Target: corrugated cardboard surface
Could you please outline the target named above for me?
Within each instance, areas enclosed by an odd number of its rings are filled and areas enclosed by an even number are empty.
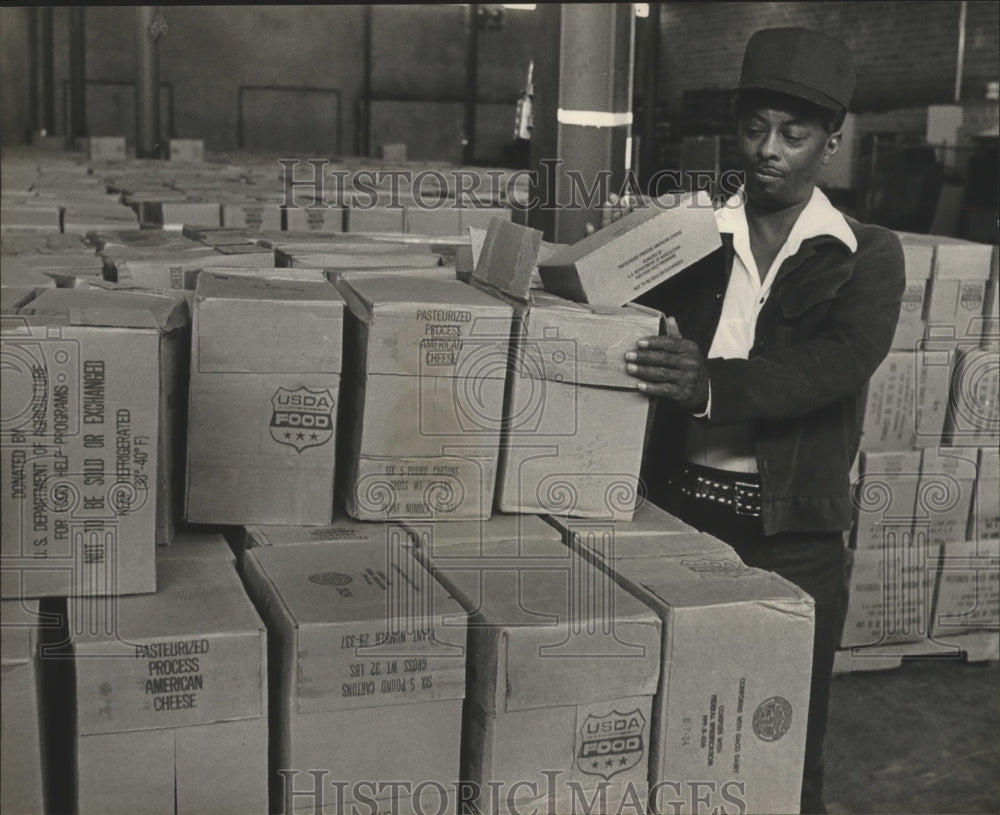
[[[942,543],[965,539],[976,479],[978,451],[974,448],[939,447],[922,450],[920,479],[915,507],[915,522],[921,527],[926,527],[930,543]]]
[[[5,418],[17,423],[18,437],[3,457],[3,544],[5,559],[2,584],[4,596],[141,593],[155,590],[154,552],[158,524],[164,541],[170,537],[164,526],[169,516],[157,508],[169,506],[167,473],[160,473],[162,450],[173,447],[166,440],[179,383],[164,381],[169,369],[163,363],[170,343],[162,333],[185,326],[187,306],[176,298],[129,292],[66,289],[49,291],[29,305],[42,314],[4,321],[4,350],[21,360],[21,367],[5,376]],[[45,389],[44,402],[31,396],[40,387]],[[32,371],[45,371],[45,378],[34,382]]]
[[[969,539],[1000,538],[1000,451],[997,447],[980,448],[979,455],[978,474],[970,513],[969,524],[966,537]]]
[[[406,524],[409,539],[419,547],[429,552],[457,545],[467,548],[481,543],[484,554],[494,543],[521,542],[530,544],[536,541],[559,541],[560,533],[537,516],[518,514],[501,514],[493,514],[488,520],[416,523],[410,522]]]
[[[899,642],[916,642],[926,637],[929,627],[940,546],[927,543],[919,537],[910,545],[905,544],[888,546],[880,550],[852,550],[847,611],[840,643],[841,647],[876,645]]]
[[[234,277],[205,273],[199,277],[194,316],[189,415],[186,508],[188,520],[211,523],[329,523],[333,505],[336,414],[339,397],[343,314],[343,301],[330,284]]]
[[[470,613],[468,691],[463,729],[463,778],[478,783],[489,800],[488,783],[501,783],[501,795],[524,804],[547,795],[525,793],[528,783],[546,790],[545,770],[558,773],[556,798],[561,804],[569,800],[568,782],[578,782],[582,789],[594,789],[600,781],[632,782],[644,792],[648,769],[650,705],[659,675],[659,622],[654,613],[557,540],[508,536],[503,539],[460,541],[415,550],[431,567],[435,575]],[[589,766],[600,757],[600,770]],[[613,756],[613,768],[603,766]]]
[[[794,812],[799,809],[813,639],[813,602],[806,594],[775,574],[743,566],[739,561],[712,555],[695,555],[691,557],[618,561],[614,569],[618,579],[659,612],[663,627],[663,675],[654,703],[650,782],[701,780],[712,784],[709,802],[703,811],[710,812],[724,804],[725,784],[737,781],[744,785],[736,791],[748,812]],[[661,811],[669,811],[666,802],[660,799]],[[676,795],[668,787],[660,795]]]
[[[341,466],[343,502],[349,514],[362,520],[489,518],[498,451],[512,307],[455,281],[436,281],[388,275],[340,281],[339,286],[350,307],[345,333],[346,379],[340,429],[344,439]]]
[[[641,294],[673,276],[722,245],[708,194],[701,192],[695,195],[664,199],[632,212],[584,239],[540,262],[539,271],[546,290],[571,300],[615,307],[630,302]]]
[[[37,649],[38,601],[3,600],[0,605],[0,701],[2,708],[0,715],[3,725],[0,729],[0,774],[4,782],[0,786],[0,811],[7,813],[32,813],[44,811],[43,779],[44,775],[39,700]]]
[[[120,599],[115,606],[69,604],[69,619],[76,669],[78,804],[80,812],[206,812],[218,807],[224,788],[229,800],[221,811],[266,812],[267,724],[267,653],[265,628],[244,591],[232,563],[223,559],[173,558],[160,561],[160,586],[157,595]]]
[[[995,540],[948,542],[942,546],[940,566],[935,592],[934,609],[931,620],[930,635],[947,643],[949,635],[970,631],[997,630],[1000,626],[1000,541]]]
[[[887,543],[903,545],[912,535],[920,481],[921,451],[914,450],[890,453],[878,453],[862,452],[859,457],[859,476],[855,496],[856,513],[852,529],[851,546],[857,549],[879,550]]]
[[[461,608],[402,547],[331,543],[254,548],[246,553],[244,565],[248,588],[267,621],[272,644],[272,720],[277,746],[277,768],[300,770],[326,769],[330,779],[353,785],[358,782],[408,781],[412,786],[433,778],[451,789],[458,772],[461,702],[465,694],[466,617]],[[385,790],[373,797],[386,798]]]

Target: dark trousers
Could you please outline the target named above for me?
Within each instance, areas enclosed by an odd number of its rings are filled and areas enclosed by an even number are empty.
[[[770,536],[763,535],[760,518],[739,515],[704,501],[675,494],[663,501],[665,508],[696,528],[720,538],[734,548],[747,565],[774,572],[795,584],[812,596],[815,602],[815,623],[810,700],[806,740],[802,797],[802,813],[823,812],[823,745],[826,731],[833,662],[842,624],[845,599],[845,550],[842,532],[788,532]]]

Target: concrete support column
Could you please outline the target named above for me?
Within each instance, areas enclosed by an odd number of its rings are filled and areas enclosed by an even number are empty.
[[[135,34],[136,38],[136,157],[141,158],[161,158],[163,153],[160,141],[159,68],[159,56],[156,35],[152,27],[158,13],[158,7],[140,6],[136,8]]]
[[[86,53],[85,6],[74,5],[69,7],[70,25],[69,93],[70,97],[70,121],[66,139],[68,147],[75,147],[78,138],[87,137],[86,100]]]
[[[633,4],[580,4],[540,4],[535,53],[535,125],[532,136],[531,166],[538,174],[531,191],[537,206],[529,213],[528,224],[543,231],[547,240],[572,243],[584,237],[586,223],[600,224],[602,205],[608,193],[621,189],[631,164],[632,91],[635,36]]]

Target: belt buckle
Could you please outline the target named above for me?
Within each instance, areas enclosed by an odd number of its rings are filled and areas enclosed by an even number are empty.
[[[738,515],[753,517],[761,517],[761,510],[759,504],[759,489],[755,484],[736,481],[734,484],[734,492],[732,506],[733,511]]]

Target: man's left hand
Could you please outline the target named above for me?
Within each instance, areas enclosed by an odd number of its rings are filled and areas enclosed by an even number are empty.
[[[664,336],[650,336],[638,341],[636,350],[626,353],[626,369],[629,374],[644,381],[637,386],[640,391],[654,397],[669,399],[693,413],[701,413],[706,409],[709,396],[709,379],[704,357],[695,342],[681,337],[673,318],[668,318],[668,334]]]

